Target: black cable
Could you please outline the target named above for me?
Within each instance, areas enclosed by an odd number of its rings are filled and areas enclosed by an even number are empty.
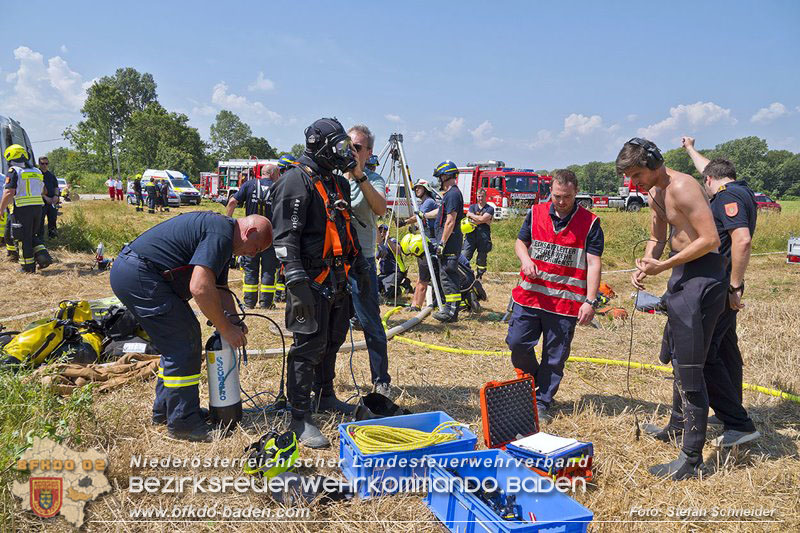
[[[217,286],[217,288],[231,294],[233,298],[240,310],[240,313],[233,313],[236,317],[243,321],[246,317],[251,316],[264,319],[272,323],[277,329],[280,335],[282,346],[281,380],[278,394],[274,395],[275,400],[271,405],[263,406],[256,402],[255,398],[267,393],[266,391],[259,392],[254,395],[248,393],[240,386],[240,390],[255,407],[251,409],[246,410],[246,412],[268,412],[285,410],[288,404],[288,400],[285,394],[285,376],[287,353],[284,332],[274,320],[267,316],[259,313],[248,312],[236,294],[227,287]],[[242,347],[242,356],[238,358],[240,365],[242,360],[247,361],[246,350]]]
[[[349,358],[349,364],[351,376],[356,391],[356,395],[351,395],[346,401],[345,403],[349,403],[353,398],[361,398],[361,391],[356,379],[354,372],[353,361],[355,350],[354,342],[353,337],[353,329],[351,321],[349,330],[351,346],[351,352]]]
[[[630,317],[630,327],[629,350],[626,372],[626,388],[632,404],[635,401],[630,386],[630,374],[633,348],[634,334],[634,317],[636,313],[640,290],[637,286],[633,302],[633,308]],[[637,248],[640,244],[648,242],[664,243],[667,242],[648,238],[636,242],[632,248],[633,263],[635,264],[637,258],[636,253]],[[637,441],[640,439],[641,431],[635,406],[633,407],[633,413],[635,424],[635,437]]]

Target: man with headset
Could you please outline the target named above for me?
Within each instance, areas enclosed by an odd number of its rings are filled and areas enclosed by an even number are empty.
[[[663,299],[668,317],[663,336],[661,361],[671,360],[674,374],[672,416],[664,429],[650,426],[644,429],[654,437],[669,443],[682,437],[681,453],[673,462],[653,466],[649,470],[652,475],[678,480],[695,477],[701,472],[709,406],[704,367],[714,328],[727,299],[727,281],[724,258],[719,252],[720,242],[708,202],[699,183],[691,176],[666,167],[661,153],[655,144],[645,139],[633,138],[624,145],[616,159],[617,173],[627,175],[633,184],[648,190],[652,216],[651,233],[643,257],[636,261],[637,270],[632,274],[632,283],[639,290],[643,290],[645,278],[669,270],[673,270]],[[661,260],[668,236],[668,224],[671,229],[669,237],[671,251],[667,260]]]

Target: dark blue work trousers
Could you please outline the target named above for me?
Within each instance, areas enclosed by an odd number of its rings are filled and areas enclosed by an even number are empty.
[[[388,372],[388,354],[386,333],[382,324],[379,304],[378,283],[375,260],[374,258],[366,258],[369,267],[370,283],[369,290],[361,290],[354,276],[349,276],[348,280],[352,296],[353,307],[363,330],[369,355],[372,382],[390,383],[391,379]]]
[[[514,303],[510,319],[506,342],[512,353],[511,358],[513,366],[532,376],[537,387],[537,404],[549,407],[558,389],[563,376],[565,363],[569,356],[577,318],[564,316],[533,308],[527,307]],[[534,350],[541,336],[543,340],[541,362],[537,361]]]
[[[125,247],[114,262],[110,274],[110,281],[113,292],[135,317],[161,355],[159,374],[156,384],[156,395],[153,407],[153,416],[166,416],[168,428],[175,430],[189,430],[204,423],[201,417],[199,398],[199,385],[202,357],[202,346],[200,325],[188,303],[180,298],[155,269],[129,249]]]

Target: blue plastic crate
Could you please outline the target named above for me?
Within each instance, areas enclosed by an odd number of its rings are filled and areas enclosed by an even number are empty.
[[[449,415],[441,411],[413,414],[343,424],[339,424],[340,444],[340,462],[343,473],[347,480],[351,482],[358,481],[356,488],[360,497],[364,498],[401,491],[402,487],[376,490],[363,480],[380,479],[410,479],[414,477],[423,478],[427,475],[426,464],[421,460],[425,456],[433,454],[458,452],[474,450],[477,443],[477,436],[465,427],[460,428],[461,434],[455,440],[415,450],[396,452],[389,452],[365,455],[359,450],[346,430],[347,426],[381,425],[402,428],[407,428],[430,432],[444,422],[454,421]],[[444,433],[457,433],[455,429],[447,428]]]
[[[424,502],[441,522],[453,532],[462,533],[487,532],[520,533],[584,533],[593,518],[593,513],[567,495],[555,490],[544,492],[516,492],[516,502],[521,508],[521,517],[528,519],[530,513],[534,514],[536,522],[504,521],[475,495],[464,491],[438,492],[435,479],[452,480],[455,476],[446,470],[445,466],[454,470],[462,477],[473,477],[481,480],[490,477],[495,479],[500,489],[506,492],[511,478],[521,479],[539,476],[517,462],[511,455],[496,449],[459,453],[428,456],[428,460],[436,462],[429,469],[429,490]],[[501,465],[495,463],[499,458]],[[458,466],[453,467],[453,460]]]

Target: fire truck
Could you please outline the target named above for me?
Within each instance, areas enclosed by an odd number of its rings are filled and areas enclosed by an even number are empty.
[[[242,159],[222,160],[218,161],[218,169],[216,173],[201,173],[201,178],[202,194],[207,197],[213,199],[221,199],[225,201],[238,190],[242,182],[255,172],[255,168],[260,165],[271,164],[277,164],[277,160],[271,159],[258,159],[253,157],[249,159]]]
[[[614,208],[631,212],[639,211],[643,207],[648,206],[648,196],[647,192],[632,184],[630,179],[626,175],[623,179],[623,184],[618,190],[618,196],[587,194],[578,194],[575,199],[580,205],[588,209],[595,208]]]
[[[552,176],[541,176],[531,169],[519,169],[507,167],[503,161],[470,162],[466,167],[459,167],[458,186],[464,198],[464,207],[465,213],[470,205],[477,202],[476,193],[481,187],[487,191],[487,203],[493,206],[495,210],[494,218],[499,219],[508,218],[512,213],[525,210],[533,204],[549,199]]]

